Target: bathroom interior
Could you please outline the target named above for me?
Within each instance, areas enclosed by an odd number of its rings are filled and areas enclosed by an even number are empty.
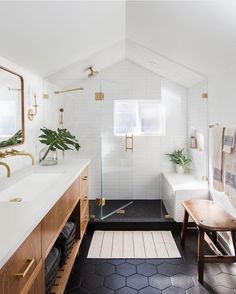
[[[232,1],[98,1],[0,1],[0,241],[0,294],[25,293],[107,294],[236,293],[236,182],[235,109],[236,41],[234,32],[236,28],[236,4]]]

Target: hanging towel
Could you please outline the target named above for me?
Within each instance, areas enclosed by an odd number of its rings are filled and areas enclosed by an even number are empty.
[[[236,149],[234,146],[234,149],[232,149],[231,153],[225,153],[224,155],[225,165],[224,170],[225,168],[225,194],[235,199],[236,195]]]
[[[223,151],[227,153],[231,153],[231,152],[235,145],[235,127],[227,127],[224,132],[224,142]]]
[[[224,128],[220,126],[215,126],[213,129],[213,160],[212,164],[213,168],[213,185],[214,189],[220,192],[224,191],[223,176],[223,138]]]

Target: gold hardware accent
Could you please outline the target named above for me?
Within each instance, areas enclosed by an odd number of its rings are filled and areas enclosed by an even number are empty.
[[[130,150],[133,152],[134,146],[133,134],[130,136],[129,137],[126,133],[126,140],[125,147],[126,153],[129,149]],[[129,146],[129,140],[131,140],[131,146]]]
[[[95,92],[95,100],[100,101],[104,100],[104,93],[102,92]]]
[[[123,209],[119,209],[119,211],[118,209],[116,213],[119,214],[125,214],[125,210]]]
[[[100,71],[94,70],[93,66],[90,66],[86,69],[89,71],[88,76],[90,78],[96,76],[99,72]]]
[[[91,214],[90,217],[91,220],[94,220],[95,219],[95,215],[93,214]]]
[[[32,154],[21,151],[16,150],[14,149],[10,149],[12,150],[7,150],[3,152],[0,152],[0,158],[4,158],[12,156],[26,156],[30,157],[32,161],[32,165],[34,165],[34,162],[35,164],[34,158]]]
[[[34,105],[32,105],[33,109],[31,107],[28,111],[28,118],[31,122],[37,114],[37,109],[38,107],[36,99],[36,95],[34,95]]]
[[[202,98],[204,99],[208,99],[208,93],[202,93]]]
[[[0,165],[4,166],[6,168],[7,172],[7,177],[10,177],[11,175],[11,171],[10,167],[7,163],[3,162],[0,162]],[[0,153],[1,154],[1,151]],[[0,157],[1,159],[1,156]]]
[[[26,268],[23,272],[17,273],[14,275],[18,278],[24,278],[29,271],[32,266],[34,263],[35,259],[34,258],[32,259],[27,259],[26,261],[28,264]]]
[[[22,202],[23,199],[20,197],[16,197],[9,200],[11,202]]]
[[[96,205],[99,206],[105,206],[105,198],[96,198]]]
[[[165,219],[172,219],[172,217],[168,214],[166,214],[165,217]]]
[[[75,88],[64,90],[58,91],[54,91],[54,94],[60,94],[64,93],[77,91],[84,90],[84,88],[82,87],[77,87],[79,88]]]
[[[50,96],[46,93],[43,94],[43,99],[48,99],[49,97]]]

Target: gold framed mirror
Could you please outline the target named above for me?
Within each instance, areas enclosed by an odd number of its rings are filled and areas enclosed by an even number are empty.
[[[0,66],[0,149],[20,145],[24,143],[25,136],[24,115],[24,80],[22,76],[4,67]]]

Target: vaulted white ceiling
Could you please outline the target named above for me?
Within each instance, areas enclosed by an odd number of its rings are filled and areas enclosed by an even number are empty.
[[[92,65],[101,70],[125,58],[137,63],[161,75],[187,87],[191,86],[205,76],[209,76],[229,65],[236,62],[236,2],[232,0],[216,1],[212,0],[206,1],[99,1],[0,1],[0,55],[13,61],[55,82],[86,77],[85,67]]]
[[[126,37],[162,54],[173,60],[197,71],[205,75],[209,76],[229,65],[236,62],[236,1],[232,0],[218,0],[192,1],[127,1],[126,22]]]
[[[80,60],[85,59],[96,52],[101,50],[120,40],[125,38],[125,1],[8,1],[0,2],[0,55],[21,64],[30,69],[44,76],[47,76],[63,68]]]

